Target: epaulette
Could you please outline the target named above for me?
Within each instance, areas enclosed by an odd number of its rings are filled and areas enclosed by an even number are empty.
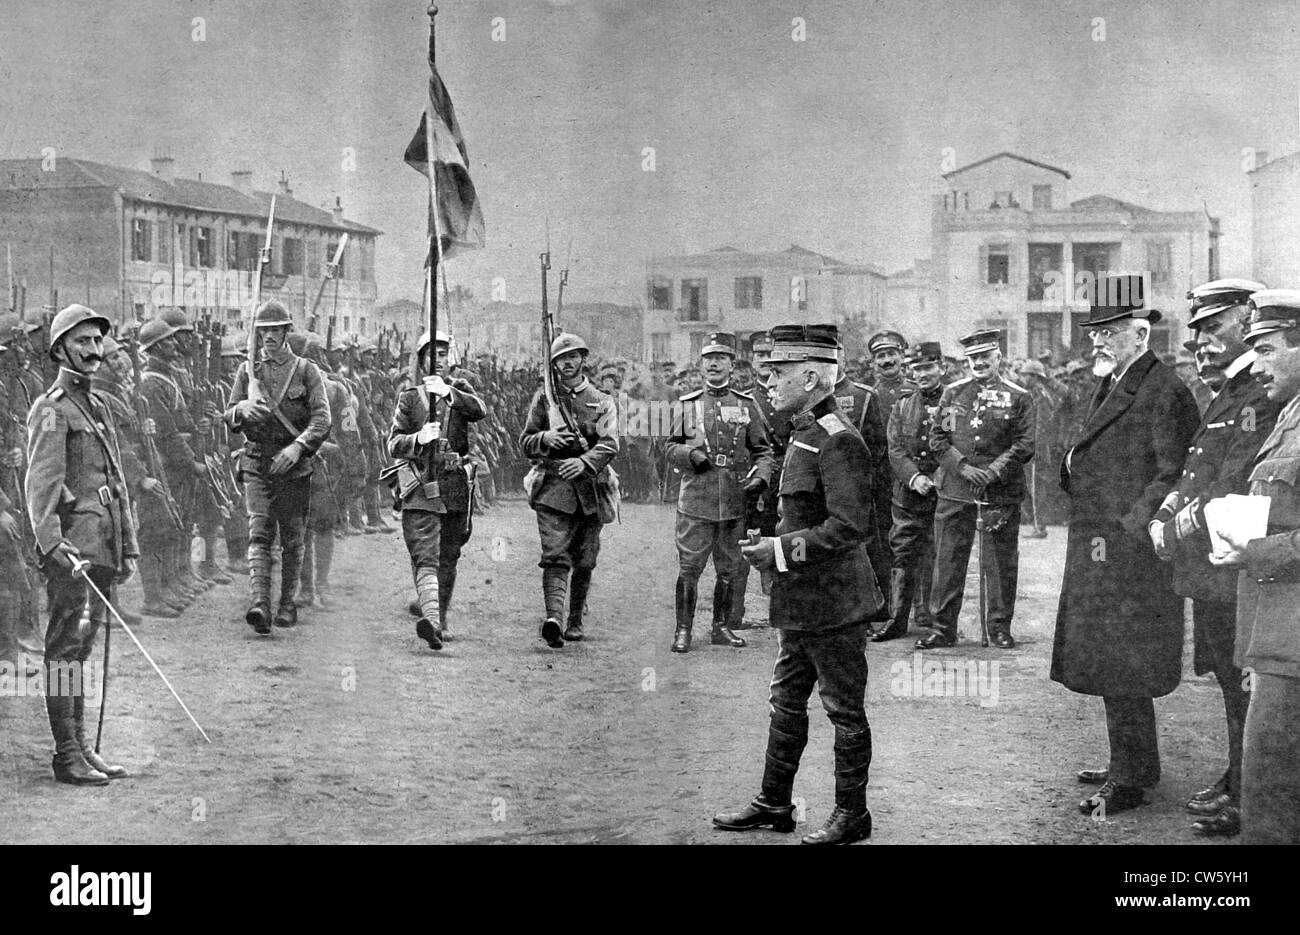
[[[62,397],[65,392],[63,387],[59,386],[54,386],[45,394],[48,401],[56,401]]]
[[[1013,389],[1025,393],[1030,392],[1025,388],[1003,377],[1001,381]]]
[[[688,401],[700,397],[704,391],[702,388],[690,392],[679,397],[679,401]]]
[[[847,429],[847,425],[838,413],[832,412],[822,416],[815,421],[830,435],[834,435]]]

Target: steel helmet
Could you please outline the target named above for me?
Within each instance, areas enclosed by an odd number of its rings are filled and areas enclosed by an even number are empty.
[[[420,335],[416,350],[417,354],[422,353],[429,344],[429,334],[427,330]],[[438,330],[435,336],[435,343],[450,346],[450,339],[448,334],[444,331]]]
[[[162,317],[158,317],[149,320],[142,325],[138,333],[138,340],[141,347],[147,349],[162,340],[175,334],[177,329]]]
[[[175,307],[164,309],[159,313],[159,317],[170,325],[175,332],[184,331],[188,331],[193,332],[195,329],[183,310]]]
[[[55,349],[63,337],[75,327],[86,322],[96,322],[100,327],[101,335],[107,334],[111,327],[109,319],[95,312],[86,306],[78,304],[71,304],[61,311],[55,316],[50,325],[49,354],[53,359]]]
[[[283,304],[276,300],[268,300],[257,309],[254,319],[254,328],[293,327],[291,316]]]
[[[571,333],[562,333],[552,341],[550,358],[552,362],[560,356],[573,351],[580,351],[586,354],[591,353],[583,338]]]

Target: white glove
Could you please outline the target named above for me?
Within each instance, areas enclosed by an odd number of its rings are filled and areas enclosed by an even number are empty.
[[[434,375],[424,377],[423,384],[426,392],[439,397],[444,398],[450,395],[451,389],[443,380],[440,376]]]
[[[435,422],[426,422],[416,434],[416,443],[423,445],[427,445],[435,441],[439,436],[439,425]]]

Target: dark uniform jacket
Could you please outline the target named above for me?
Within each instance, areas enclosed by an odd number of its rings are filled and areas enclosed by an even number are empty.
[[[683,472],[677,508],[683,515],[714,522],[729,521],[745,517],[745,504],[741,486],[753,476],[771,483],[775,463],[763,419],[754,400],[747,394],[726,385],[697,390],[681,397],[666,450],[669,463]],[[709,465],[697,473],[689,455],[698,449],[709,457]]]
[[[846,376],[841,376],[835,385],[834,390],[839,410],[844,417],[862,436],[868,448],[874,468],[873,477],[876,487],[877,501],[881,492],[887,493],[889,472],[886,425],[889,410],[884,408],[876,389],[868,385],[849,380]]]
[[[519,442],[524,455],[532,460],[537,481],[529,490],[529,504],[535,509],[540,506],[563,513],[601,514],[603,522],[613,522],[615,483],[609,472],[609,465],[618,452],[617,417],[613,401],[584,378],[575,388],[569,390],[557,381],[555,391],[560,404],[567,406],[577,424],[586,446],[575,445],[554,452],[542,445],[542,433],[549,429],[564,429],[563,422],[552,426],[545,391],[539,388],[533,397]],[[564,480],[555,471],[559,460],[578,457],[587,465],[584,474],[573,481]],[[602,500],[609,506],[601,510]]]
[[[225,420],[229,428],[245,435],[244,447],[240,460],[240,470],[245,474],[269,477],[269,463],[282,449],[295,442],[302,448],[301,456],[293,468],[279,476],[282,480],[308,476],[313,468],[312,457],[329,435],[332,419],[323,378],[317,366],[284,347],[277,357],[260,359],[255,368],[262,399],[272,410],[272,415],[261,424],[247,424],[236,414],[236,405],[248,398],[249,380],[249,365],[246,361],[237,372],[225,413]],[[275,415],[277,407],[284,419]]]
[[[1266,536],[1249,541],[1238,583],[1235,663],[1264,674],[1300,679],[1300,624],[1297,619],[1300,602],[1300,395],[1287,403],[1278,418],[1275,428],[1263,444],[1249,479],[1249,495],[1271,497]]]
[[[90,563],[120,570],[124,559],[139,557],[128,487],[119,444],[108,403],[91,389],[88,377],[61,368],[53,387],[36,399],[28,415],[28,468],[25,491],[37,549],[45,556],[64,538]]]
[[[1173,691],[1180,679],[1184,629],[1183,599],[1173,592],[1170,566],[1155,555],[1146,526],[1179,479],[1187,447],[1200,418],[1193,397],[1176,374],[1148,351],[1135,360],[1103,398],[1100,384],[1089,406],[1090,413],[1061,463],[1061,484],[1070,496],[1066,561],[1057,614],[1050,678],[1077,692],[1124,697],[1159,697]]]
[[[867,543],[875,531],[869,454],[860,434],[843,419],[834,396],[830,396],[792,419],[793,431],[782,467],[776,545],[776,572],[771,595],[771,626],[803,631],[828,631],[868,620],[884,603],[867,551]]]
[[[147,402],[149,415],[153,419],[155,428],[155,443],[173,484],[188,485],[192,478],[192,464],[199,459],[191,443],[195,438],[196,427],[193,423],[182,386],[177,382],[173,367],[167,361],[155,356],[148,356],[142,372],[139,390]]]
[[[889,418],[887,434],[889,460],[893,477],[892,502],[899,507],[915,511],[934,510],[937,499],[935,495],[923,496],[910,487],[910,483],[919,473],[934,480],[939,467],[939,461],[933,445],[933,437],[939,422],[940,402],[945,387],[940,384],[927,394],[919,389],[900,395]]]
[[[1253,354],[1241,369],[1229,379],[1209,404],[1190,443],[1180,479],[1153,518],[1165,524],[1165,542],[1175,547],[1173,583],[1175,591],[1184,597],[1230,603],[1236,599],[1238,568],[1210,564],[1208,556],[1212,548],[1204,517],[1204,504],[1231,493],[1246,494],[1249,478],[1260,448],[1276,423],[1279,405],[1269,400],[1265,388],[1249,373]],[[1194,528],[1186,538],[1178,539],[1179,525],[1174,516],[1188,507]]]
[[[946,386],[941,398],[939,426],[933,432],[933,449],[944,469],[938,482],[939,498],[967,501],[977,500],[977,491],[959,472],[963,463],[993,470],[995,477],[978,498],[993,504],[1015,504],[1023,500],[1026,492],[1023,467],[1034,455],[1034,419],[1032,394],[998,374],[990,379],[982,382],[969,377]]]
[[[916,382],[902,375],[891,380],[878,375],[872,388],[876,395],[882,422],[886,422],[897,400],[907,393],[914,391],[917,387]]]
[[[428,420],[430,397],[421,385],[404,389],[399,396],[387,440],[387,452],[390,457],[403,459],[412,464],[418,479],[438,481],[442,508],[429,498],[423,483],[409,491],[401,500],[402,509],[415,509],[433,512],[463,512],[469,509],[468,457],[470,447],[469,424],[484,419],[487,409],[470,383],[462,379],[446,381],[452,392],[446,399],[434,398],[435,418],[439,425],[439,439],[428,445],[418,444],[415,437]]]

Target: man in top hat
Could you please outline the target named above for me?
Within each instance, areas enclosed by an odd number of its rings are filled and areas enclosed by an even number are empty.
[[[872,820],[865,801],[872,748],[865,704],[868,669],[865,655],[868,621],[884,603],[864,544],[874,533],[871,457],[859,433],[841,415],[835,397],[838,334],[835,325],[783,325],[773,329],[773,350],[767,388],[776,409],[791,414],[792,433],[781,478],[779,521],[774,537],[754,536],[742,548],[745,559],[757,568],[775,570],[771,602],[771,624],[778,629],[779,648],[770,687],[770,723],[761,792],[740,811],[715,815],[714,827],[739,832],[761,828],[787,832],[794,830],[793,784],[808,736],[808,699],[815,685],[835,730],[835,807],[822,828],[803,838],[805,844],[850,844],[871,835]]]
[[[912,371],[918,389],[901,395],[888,419],[888,455],[892,470],[891,499],[892,528],[890,540],[889,623],[871,637],[876,643],[906,635],[909,615],[915,603],[918,626],[929,627],[928,617],[934,561],[934,519],[938,498],[936,476],[940,465],[933,446],[944,386],[942,379],[942,351],[938,342],[925,341],[917,345],[912,360]]]
[[[105,763],[86,734],[84,686],[76,674],[89,658],[107,610],[86,584],[87,576],[104,595],[113,601],[114,586],[131,578],[139,554],[127,479],[110,406],[91,385],[91,377],[103,363],[103,341],[111,322],[84,305],[71,304],[52,320],[47,348],[60,369],[53,386],[35,400],[27,417],[28,470],[24,486],[42,574],[46,580],[49,622],[45,635],[46,699],[49,721],[57,750],[51,766],[57,781],[77,785],[100,785],[127,775],[126,769]],[[89,626],[82,626],[83,611],[88,608]],[[74,563],[87,563],[75,572]]]
[[[1250,703],[1244,726],[1241,774],[1241,840],[1243,844],[1300,844],[1300,708],[1300,631],[1295,623],[1300,597],[1300,289],[1255,291],[1250,298],[1251,316],[1245,339],[1257,355],[1250,370],[1265,387],[1270,402],[1283,406],[1275,426],[1262,445],[1248,479],[1248,495],[1270,497],[1266,535],[1249,539],[1233,529],[1221,530],[1231,549],[1215,560],[1239,568],[1235,664],[1249,670]]]
[[[955,646],[970,554],[976,535],[982,536],[980,553],[985,594],[986,622],[990,641],[999,648],[1012,649],[1016,645],[1010,631],[1016,600],[1021,503],[1026,492],[1024,467],[1034,455],[1034,404],[1029,391],[1001,375],[1000,331],[987,328],[960,339],[971,376],[948,385],[941,395],[939,424],[933,435],[933,450],[944,469],[939,482],[935,519],[935,556],[931,610],[933,633],[917,642],[918,650]],[[977,529],[981,515],[984,529]]]
[[[1273,429],[1280,408],[1250,371],[1257,357],[1244,340],[1250,316],[1250,295],[1266,288],[1262,283],[1231,278],[1207,283],[1188,292],[1191,316],[1188,325],[1195,333],[1203,380],[1218,387],[1188,447],[1181,476],[1147,527],[1157,556],[1173,563],[1174,592],[1192,600],[1195,674],[1214,673],[1221,689],[1227,721],[1228,768],[1216,782],[1192,796],[1185,807],[1199,817],[1192,829],[1207,835],[1236,835],[1241,825],[1239,808],[1242,736],[1249,697],[1242,671],[1233,661],[1236,620],[1237,568],[1210,564],[1212,546],[1204,514],[1205,503],[1228,494],[1244,494],[1261,445]]]
[[[1160,770],[1153,699],[1170,693],[1180,681],[1184,602],[1172,588],[1172,567],[1155,556],[1147,526],[1177,483],[1199,416],[1189,390],[1148,348],[1151,329],[1162,315],[1145,304],[1141,276],[1103,278],[1084,326],[1091,341],[1094,375],[1100,378],[1079,434],[1073,439],[1060,467],[1061,483],[1070,500],[1066,560],[1055,631],[1051,677],[1075,692],[1103,696],[1110,747],[1109,766],[1079,772],[1079,781],[1101,785],[1100,791],[1078,805],[1084,814],[1106,814],[1144,804],[1143,788],[1158,782]]]
[[[878,404],[883,420],[887,420],[898,397],[904,389],[915,390],[915,383],[907,377],[904,356],[908,349],[908,343],[898,331],[884,330],[873,335],[868,341],[868,350],[872,358],[875,377],[874,388],[878,396]]]
[[[736,339],[732,333],[712,333],[701,351],[701,369],[707,385],[680,397],[666,451],[668,463],[682,471],[675,535],[680,568],[675,590],[675,630],[671,651],[684,654],[690,649],[699,578],[711,557],[716,576],[713,598],[711,644],[745,647],[745,640],[734,633],[729,626],[733,610],[733,577],[741,560],[739,543],[744,533],[746,498],[766,492],[775,467],[764,421],[751,396],[732,387],[730,381],[736,353]]]

